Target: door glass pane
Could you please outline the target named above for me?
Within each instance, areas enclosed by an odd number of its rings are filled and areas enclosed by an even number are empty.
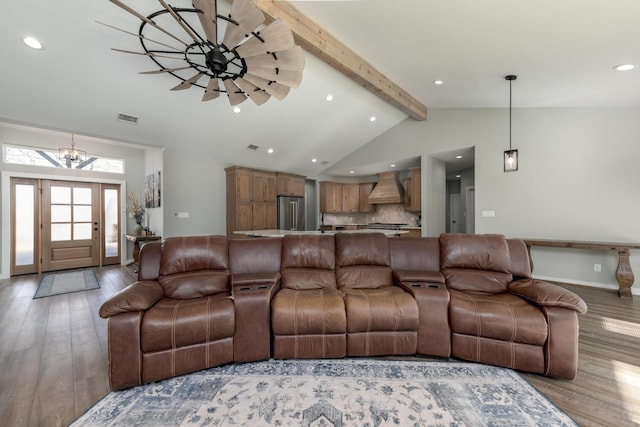
[[[73,228],[73,240],[84,240],[91,239],[91,223],[74,223]]]
[[[64,222],[71,222],[71,207],[68,205],[51,205],[51,221],[55,223]]]
[[[82,206],[74,205],[73,210],[74,213],[73,218],[73,222],[92,222],[92,210],[91,206]]]
[[[34,230],[34,202],[35,186],[31,185],[15,185],[15,263],[17,266],[24,265],[31,265],[35,263]]]
[[[71,204],[71,189],[68,187],[50,186],[51,200],[51,204]]]
[[[118,191],[111,189],[104,189],[104,214],[105,222],[104,227],[105,233],[105,256],[110,257],[118,255],[118,241],[119,237],[118,224]]]
[[[51,224],[51,241],[60,241],[71,240],[71,224],[65,223],[67,224]]]
[[[91,188],[87,188],[75,187],[74,189],[73,187],[74,204],[78,204],[91,205],[92,202],[91,197]]]

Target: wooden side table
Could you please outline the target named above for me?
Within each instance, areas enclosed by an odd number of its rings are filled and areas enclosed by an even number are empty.
[[[140,235],[134,234],[136,235],[125,234],[126,240],[134,242],[133,258],[136,263],[139,261],[139,255],[141,246],[146,242],[150,241],[154,241],[161,240],[162,236],[150,235]]]

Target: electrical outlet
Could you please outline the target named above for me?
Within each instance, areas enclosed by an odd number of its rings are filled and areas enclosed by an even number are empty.
[[[597,272],[601,272],[601,264],[594,264],[594,271]]]

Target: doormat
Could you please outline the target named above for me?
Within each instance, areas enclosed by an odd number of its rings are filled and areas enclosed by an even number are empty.
[[[226,365],[109,394],[73,423],[70,427],[163,426],[201,427],[226,426],[321,426],[328,427],[367,426],[461,426],[476,427],[517,426],[578,427],[574,421],[542,395],[517,373],[508,369],[471,363],[350,359],[324,360],[273,360],[262,362]]]
[[[33,298],[35,299],[50,296],[87,290],[100,288],[97,278],[93,269],[85,270],[59,273],[51,273],[43,275]]]

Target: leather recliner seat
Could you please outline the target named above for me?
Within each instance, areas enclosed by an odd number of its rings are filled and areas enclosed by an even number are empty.
[[[335,267],[335,248],[333,235],[288,235],[283,238],[282,248],[281,287],[272,300],[273,358],[337,358],[345,356],[347,348],[346,341],[347,321],[343,297],[336,284]]]
[[[347,355],[352,356],[387,355],[407,355],[416,353],[418,323],[419,325],[418,307],[414,298],[407,292],[394,284],[390,262],[389,246],[387,237],[380,233],[369,233],[357,234],[339,233],[335,235],[336,257],[336,277],[339,288],[343,292],[347,319]]]

